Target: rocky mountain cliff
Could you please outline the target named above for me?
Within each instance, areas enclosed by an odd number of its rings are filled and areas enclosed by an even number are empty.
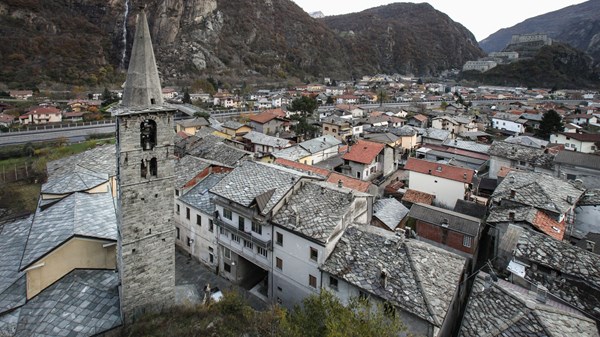
[[[49,1],[29,0],[0,0],[0,81],[14,87],[20,85],[35,85],[45,81],[89,85],[120,81],[129,56],[136,15],[141,5],[145,5],[154,42],[157,59],[163,80],[170,83],[202,76],[209,76],[230,81],[276,80],[281,82],[293,79],[309,80],[325,76],[341,78],[379,72],[399,72],[420,75],[433,74],[443,69],[460,67],[466,60],[475,59],[482,54],[471,33],[428,5],[401,4],[377,8],[356,14],[315,20],[290,0],[56,0]]]
[[[378,72],[394,73],[437,74],[441,69],[460,68],[467,60],[475,60],[483,55],[472,33],[463,26],[453,21],[445,14],[436,10],[430,4],[396,3],[366,10],[362,12],[336,16],[326,17],[322,20],[341,37],[346,50],[354,56],[351,60],[353,69],[367,70],[363,66],[373,62]]]
[[[513,34],[538,33],[545,33],[553,39],[568,43],[572,46],[586,52],[595,59],[596,63],[600,61],[600,1],[596,0],[591,0],[580,4],[571,6],[552,12],[528,19],[512,27],[508,28],[502,29],[479,42],[482,49],[487,53],[494,51],[499,51],[506,47]]]

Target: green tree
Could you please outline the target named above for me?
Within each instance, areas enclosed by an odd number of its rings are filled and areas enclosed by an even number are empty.
[[[191,104],[192,103],[191,98],[187,89],[185,89],[184,92],[183,98],[182,102],[187,104]]]
[[[113,93],[105,87],[102,96],[102,102],[101,106],[104,107],[108,106],[112,104],[117,101],[118,101],[118,96]]]
[[[288,110],[294,112],[300,112],[304,115],[311,116],[313,112],[318,108],[318,104],[315,98],[307,96],[303,96],[293,100],[290,107],[288,107]]]
[[[551,109],[544,113],[541,121],[539,129],[534,133],[540,138],[548,140],[553,133],[560,132],[564,130],[564,125],[561,117],[556,111]]]
[[[372,337],[398,336],[405,328],[401,321],[395,317],[393,307],[373,306],[367,301],[355,299],[351,300],[347,306],[343,305],[340,300],[327,291],[323,291],[318,295],[310,296],[303,301],[302,306],[296,306],[288,315],[288,320],[280,322],[280,334],[284,336],[295,337],[305,336],[310,337],[334,337],[341,336]]]
[[[211,115],[210,114],[210,113],[203,111],[200,112],[198,112],[194,113],[194,117],[199,118],[203,118],[207,120],[207,122]]]

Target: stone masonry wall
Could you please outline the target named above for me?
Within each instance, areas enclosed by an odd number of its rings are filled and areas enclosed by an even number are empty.
[[[120,255],[121,295],[122,311],[126,322],[130,322],[140,314],[146,312],[158,312],[174,303],[175,269],[175,237],[172,217],[174,186],[174,162],[173,153],[174,125],[171,111],[160,111],[119,117],[118,124],[119,206]],[[142,151],[140,139],[140,125],[146,118],[156,121],[157,143],[153,150]],[[152,158],[156,158],[157,164],[156,177],[148,171],[145,178],[141,173],[142,159],[148,164]]]

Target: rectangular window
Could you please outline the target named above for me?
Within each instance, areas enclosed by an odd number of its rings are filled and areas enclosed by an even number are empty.
[[[180,214],[180,205],[178,204],[176,204],[176,214]]]
[[[329,288],[330,288],[337,291],[338,289],[338,279],[335,278],[331,276],[329,278]]]
[[[246,248],[253,249],[253,243],[251,241],[245,240],[244,241],[244,245]]]
[[[196,218],[196,224],[199,226],[201,226],[201,215],[197,215]]]
[[[472,245],[472,239],[474,239],[470,236],[465,235],[463,238],[463,246],[466,247],[470,248]]]
[[[278,258],[276,258],[276,268],[280,270],[282,270],[283,264],[283,263],[282,259]]]
[[[176,228],[176,239],[179,240],[180,238],[180,230],[177,226]]]
[[[227,209],[223,209],[223,216],[227,219],[232,220],[232,214],[231,210]]]
[[[212,219],[209,219],[209,231],[212,232],[214,231],[214,223]]]
[[[361,172],[356,172],[356,176],[359,180],[361,177]]]
[[[318,287],[317,286],[317,278],[315,276],[311,275],[309,275],[309,285],[314,288]]]
[[[263,255],[261,256],[267,257],[267,250],[261,247],[257,247],[258,254]]]
[[[231,259],[231,250],[227,248],[224,247],[224,254],[225,258],[230,259]]]
[[[230,265],[226,263],[224,263],[224,268],[225,272],[230,273],[231,273],[231,265]]]
[[[252,222],[252,231],[260,235],[262,234],[262,225],[258,223],[254,222]]]
[[[192,242],[192,241],[188,236],[187,238],[187,246],[190,247]]]
[[[316,262],[318,259],[318,250],[312,247],[310,247],[310,259]]]
[[[278,232],[276,232],[276,244],[281,245],[279,246],[283,246],[283,237],[282,233]]]
[[[242,217],[238,217],[238,230],[243,231],[245,231],[245,219]]]
[[[231,236],[231,240],[236,241],[234,242],[240,243],[240,238],[239,236],[232,233]]]
[[[186,207],[186,219],[189,220],[190,220],[190,208]]]
[[[179,196],[179,190],[177,189],[175,189],[175,195],[178,196]]]

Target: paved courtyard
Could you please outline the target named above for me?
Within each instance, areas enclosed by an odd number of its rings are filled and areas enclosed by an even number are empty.
[[[268,305],[263,301],[245,289],[238,286],[234,285],[229,281],[217,275],[206,267],[194,259],[188,257],[188,255],[176,249],[176,294],[178,303],[183,304],[196,304],[201,302],[203,298],[203,289],[208,282],[211,288],[218,287],[222,290],[236,290],[255,310],[265,310]]]

